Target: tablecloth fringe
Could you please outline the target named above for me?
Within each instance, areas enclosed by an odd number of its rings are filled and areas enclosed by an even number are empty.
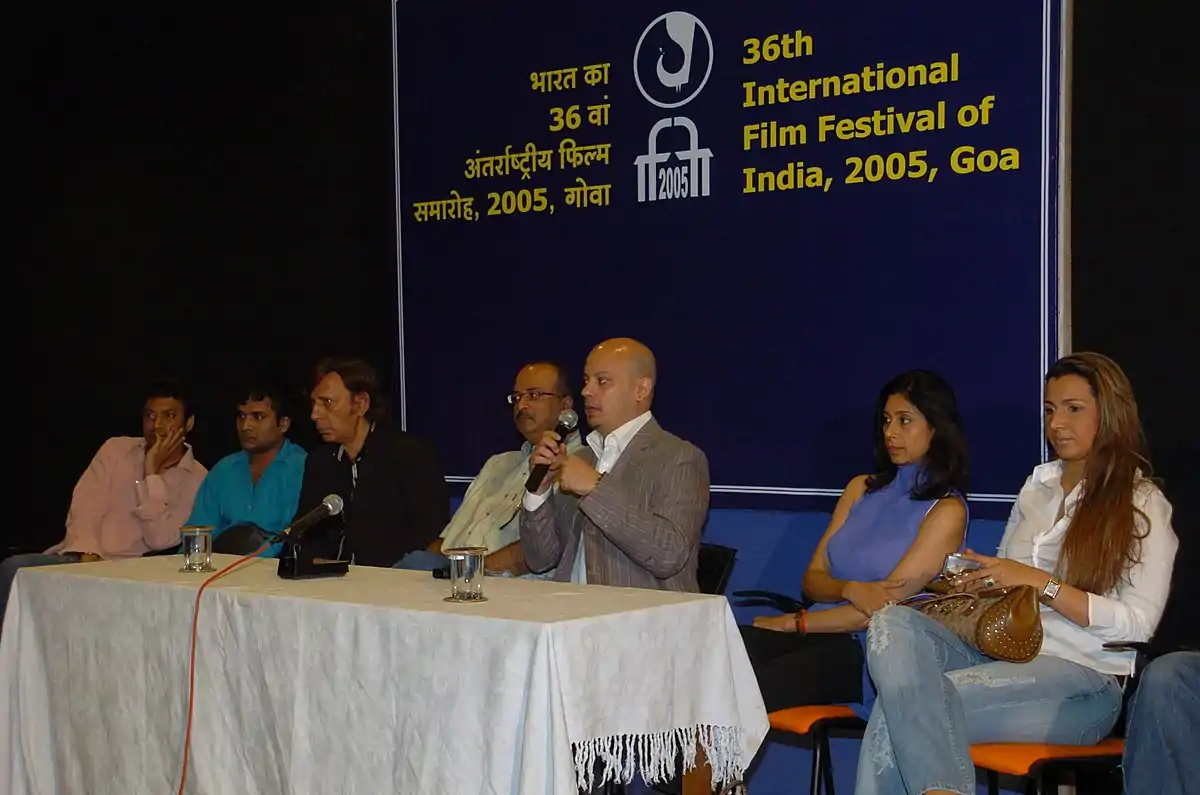
[[[741,727],[700,725],[651,734],[629,734],[600,737],[575,744],[574,753],[578,786],[585,792],[591,791],[595,785],[614,781],[628,785],[636,773],[640,773],[647,784],[661,783],[674,778],[678,772],[676,765],[681,754],[684,761],[684,771],[695,767],[697,743],[702,746],[712,771],[713,785],[723,786],[739,782],[746,768],[741,756],[745,744]],[[597,762],[603,763],[597,782]]]

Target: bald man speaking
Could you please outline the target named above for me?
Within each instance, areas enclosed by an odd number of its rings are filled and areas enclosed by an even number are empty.
[[[555,431],[547,431],[530,457],[530,467],[546,463],[550,469],[536,491],[524,494],[521,541],[527,565],[536,573],[558,567],[554,578],[558,581],[697,592],[697,555],[709,502],[709,479],[707,459],[697,447],[663,430],[650,413],[657,375],[652,351],[634,339],[620,338],[597,344],[586,360],[583,393],[585,415],[592,430],[579,454],[569,454]]]

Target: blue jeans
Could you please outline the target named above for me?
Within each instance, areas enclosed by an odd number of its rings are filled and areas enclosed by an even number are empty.
[[[1127,724],[1124,763],[1125,792],[1129,795],[1183,795],[1188,788],[1184,782],[1200,782],[1200,759],[1195,744],[1200,735],[1200,652],[1175,652],[1155,659],[1142,671],[1136,691],[1130,701]]]
[[[440,553],[435,553],[425,550],[416,550],[408,553],[392,567],[398,569],[422,571],[431,571],[444,567],[448,562],[448,558]]]
[[[875,614],[868,630],[867,661],[877,694],[861,748],[855,795],[921,795],[933,789],[975,795],[975,770],[968,749],[973,742],[1038,742],[1054,744],[1096,744],[1110,733],[1122,705],[1122,690],[1116,677],[1062,659],[1041,655],[1025,665],[994,661],[967,645],[938,623],[909,607],[890,606]]]
[[[26,567],[64,564],[68,563],[77,562],[76,558],[68,556],[39,554],[20,554],[8,558],[0,563],[0,626],[2,626],[9,596],[15,576],[20,569]]]

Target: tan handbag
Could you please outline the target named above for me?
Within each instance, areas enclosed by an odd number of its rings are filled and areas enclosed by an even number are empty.
[[[921,593],[900,603],[916,609],[946,627],[960,639],[985,655],[997,660],[1019,663],[1029,662],[1039,653],[1043,638],[1038,593],[1031,585],[986,590],[975,593],[947,594]]]

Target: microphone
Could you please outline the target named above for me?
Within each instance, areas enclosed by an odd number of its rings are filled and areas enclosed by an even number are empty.
[[[578,415],[572,409],[564,409],[559,415],[555,431],[559,436],[561,441],[565,443],[568,435],[576,429],[578,422]],[[526,491],[533,492],[540,486],[549,468],[549,464],[538,464],[532,468],[525,485]]]
[[[311,526],[328,517],[340,514],[345,506],[343,500],[338,494],[330,494],[315,508],[294,522],[278,534],[284,538],[297,539]]]

